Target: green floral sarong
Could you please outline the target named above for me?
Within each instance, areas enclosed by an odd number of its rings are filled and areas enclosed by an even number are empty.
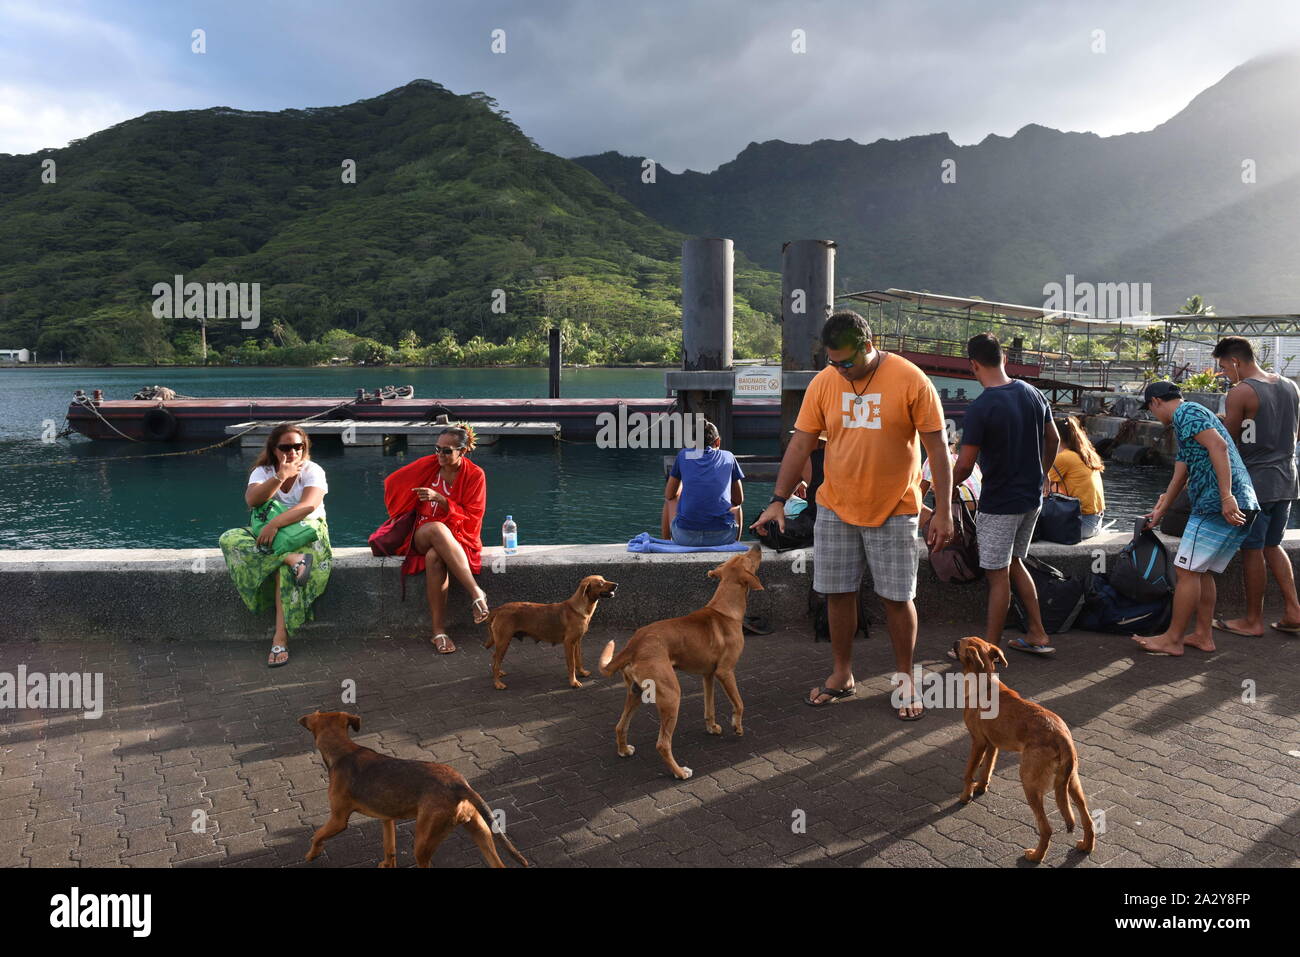
[[[331,571],[332,555],[327,524],[323,517],[308,521],[317,531],[317,540],[304,549],[302,553],[313,555],[314,559],[307,583],[300,588],[294,583],[293,574],[280,555],[266,554],[258,550],[256,538],[247,527],[230,529],[221,536],[220,545],[233,580],[246,606],[254,613],[261,613],[275,608],[275,587],[279,586],[287,633],[291,636],[307,621],[313,618],[312,604],[325,591]]]

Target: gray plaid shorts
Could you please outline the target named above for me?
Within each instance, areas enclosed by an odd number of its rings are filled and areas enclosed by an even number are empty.
[[[988,570],[999,570],[1009,566],[1013,557],[1022,559],[1027,556],[1040,508],[1036,508],[1028,512],[1019,514],[992,514],[979,511],[976,517],[976,533],[981,568]]]
[[[918,515],[895,515],[878,527],[855,526],[844,522],[828,507],[819,504],[814,531],[814,562],[813,589],[823,595],[858,592],[865,566],[870,567],[875,592],[886,600],[904,602],[915,598],[918,563],[917,537]]]

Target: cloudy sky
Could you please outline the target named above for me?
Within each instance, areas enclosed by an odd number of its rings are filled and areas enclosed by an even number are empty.
[[[566,157],[608,150],[651,156],[670,169],[712,170],[753,141],[892,138],[943,131],[964,145],[990,134],[1010,135],[1027,123],[1107,135],[1153,128],[1242,61],[1300,45],[1300,4],[1286,0],[1038,0],[516,0],[260,0],[201,3],[172,0],[109,3],[0,0],[0,152],[25,153],[56,146],[149,111],[225,106],[262,110],[335,105],[373,96],[423,76],[459,92],[488,92],[542,147]],[[206,53],[192,52],[194,29],[206,31]],[[492,52],[494,30],[504,30],[505,53]],[[794,52],[800,30],[806,53]]]

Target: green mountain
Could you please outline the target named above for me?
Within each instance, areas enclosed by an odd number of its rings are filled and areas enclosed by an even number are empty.
[[[229,109],[150,113],[55,150],[29,155],[0,154],[0,346],[93,361],[192,360],[198,347],[198,320],[155,318],[153,286],[181,273],[186,282],[260,283],[261,326],[245,331],[237,320],[209,320],[207,341],[235,361],[319,361],[343,350],[372,361],[392,358],[436,362],[543,361],[546,328],[558,321],[567,332],[569,359],[580,362],[673,360],[680,350],[680,234],[656,224],[578,165],[539,149],[485,94],[455,95],[433,81],[418,80],[386,94],[339,107],[262,112]],[[737,354],[768,354],[779,348],[779,278],[737,256]],[[344,160],[355,160],[355,183],[344,183]],[[54,160],[54,183],[41,181],[46,159]]]
[[[1027,126],[1010,138],[990,135],[977,145],[958,146],[944,133],[862,144],[847,140],[798,145],[777,141],[753,144],[712,173],[657,171],[656,183],[641,182],[641,159],[610,153],[576,159],[657,221],[691,234],[730,236],[755,263],[777,270],[784,240],[824,237],[838,241],[837,286],[841,291],[892,286],[1034,304],[1043,303],[1045,284],[1075,282],[1151,283],[1152,312],[1171,312],[1198,292],[1221,313],[1300,311],[1300,273],[1294,269],[1290,241],[1300,217],[1300,55],[1251,60],[1202,93],[1172,119],[1151,131],[1108,137]],[[955,182],[941,181],[946,160],[954,160]]]

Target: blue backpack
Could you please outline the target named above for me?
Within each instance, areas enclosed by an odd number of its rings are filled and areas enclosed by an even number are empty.
[[[1146,603],[1162,600],[1173,591],[1174,579],[1171,560],[1163,542],[1154,532],[1145,528],[1146,518],[1139,516],[1135,522],[1133,539],[1118,553],[1110,573],[1109,582],[1119,594],[1133,602]]]
[[[1090,576],[1083,608],[1075,620],[1075,626],[1085,630],[1148,636],[1162,633],[1168,627],[1172,614],[1172,597],[1168,594],[1159,600],[1140,602],[1134,601],[1121,594],[1103,573]]]

